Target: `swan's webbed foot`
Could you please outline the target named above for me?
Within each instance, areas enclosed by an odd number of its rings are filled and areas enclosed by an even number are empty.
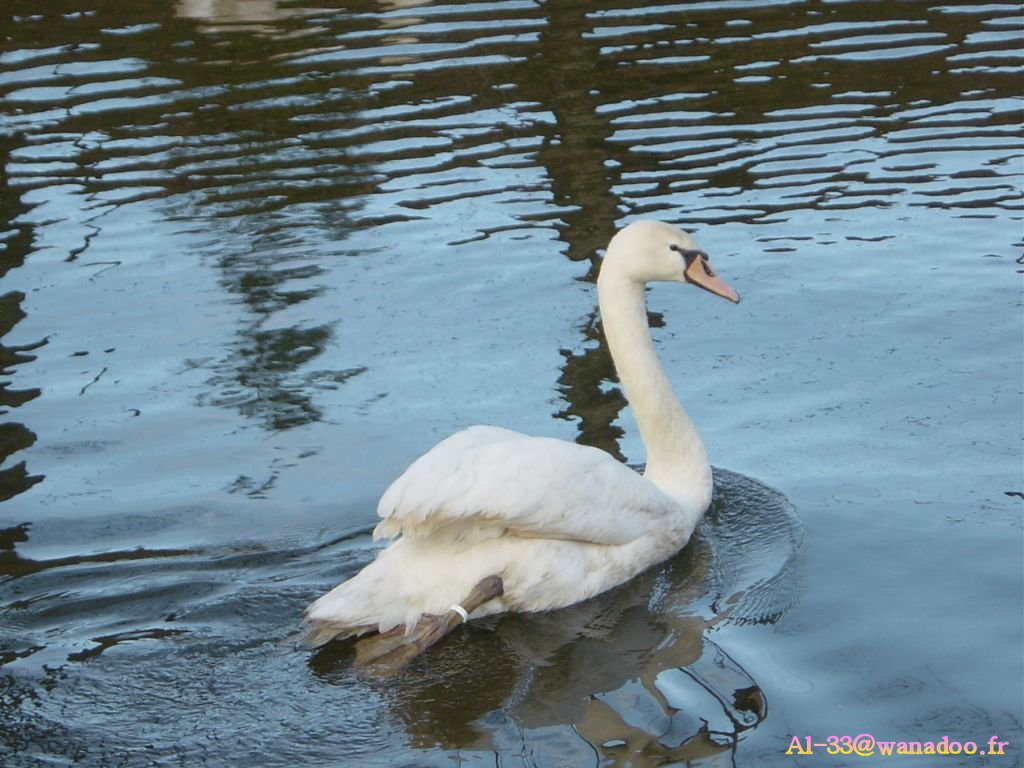
[[[407,633],[404,626],[398,626],[386,632],[363,638],[356,643],[356,665],[362,667],[372,667],[374,672],[386,676],[397,674],[413,660],[466,620],[459,608],[469,614],[485,603],[503,594],[503,581],[495,575],[482,579],[471,591],[459,606],[454,606],[442,615],[423,614],[412,631]]]

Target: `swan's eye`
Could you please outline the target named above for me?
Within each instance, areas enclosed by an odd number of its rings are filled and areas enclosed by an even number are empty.
[[[708,267],[708,255],[704,252],[700,250],[683,248],[676,244],[672,244],[668,247],[682,256],[687,268],[691,266],[695,259],[699,258],[707,271]]]

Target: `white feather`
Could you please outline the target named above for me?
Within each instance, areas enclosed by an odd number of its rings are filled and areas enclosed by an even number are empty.
[[[492,426],[474,426],[448,437],[415,462],[384,493],[377,508],[382,521],[375,530],[374,538],[392,538],[398,535],[425,537],[446,531],[450,535],[466,527],[506,530],[508,535],[572,540],[600,544],[623,545],[661,528],[677,504],[650,482],[601,450],[549,438],[533,437]],[[619,501],[613,506],[608,503],[611,498]]]

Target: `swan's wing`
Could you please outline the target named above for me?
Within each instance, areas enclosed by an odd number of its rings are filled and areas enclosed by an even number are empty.
[[[599,449],[548,438],[538,438],[495,427],[476,426],[450,436],[414,462],[383,494],[377,510],[382,520],[373,534],[377,538],[429,536],[445,531],[453,535],[474,535],[478,532],[508,530],[516,535],[576,540],[604,544],[625,544],[673,520],[675,504],[652,483]]]

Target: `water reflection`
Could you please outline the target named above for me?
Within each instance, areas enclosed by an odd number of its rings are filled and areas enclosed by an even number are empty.
[[[12,186],[8,170],[9,153],[13,142],[4,137],[0,137],[0,270],[0,279],[23,264],[33,249],[34,234],[33,226],[21,219],[30,209]],[[27,490],[42,480],[42,476],[30,474],[24,459],[4,468],[8,458],[36,443],[37,435],[22,422],[0,421],[0,503]],[[38,387],[11,389],[15,366],[33,362],[35,357],[32,352],[46,344],[46,339],[32,343],[16,345],[0,344],[0,402],[0,418],[6,417],[14,410],[42,394]],[[26,297],[23,291],[11,291],[0,295],[0,340],[8,335],[26,315],[22,307]]]
[[[560,351],[565,359],[563,372],[558,381],[559,387],[568,405],[556,413],[557,417],[577,421],[579,442],[601,448],[620,460],[626,461],[619,448],[619,440],[624,431],[614,422],[627,403],[619,387],[607,389],[605,383],[616,378],[610,353],[600,330],[596,311],[586,319],[582,329],[586,344],[581,352],[564,349]]]
[[[355,368],[339,371],[303,370],[322,353],[331,340],[331,324],[320,324],[303,327],[264,328],[264,324],[276,313],[298,306],[317,297],[323,288],[305,287],[323,272],[323,268],[308,262],[308,256],[288,254],[288,245],[273,237],[264,237],[258,248],[244,257],[228,256],[221,259],[220,266],[230,289],[241,296],[253,321],[239,332],[240,338],[231,355],[215,365],[216,374],[207,381],[211,391],[199,397],[204,404],[236,408],[246,416],[257,418],[272,430],[283,430],[319,420],[323,416],[312,396],[322,387],[337,386],[366,369]],[[290,265],[291,260],[301,262],[296,266]]]
[[[179,557],[187,553],[186,550],[149,550],[138,548],[129,550],[111,551],[89,556],[74,555],[67,557],[38,560],[21,556],[17,551],[17,545],[28,541],[31,523],[23,523],[16,526],[0,529],[0,578],[19,578],[50,569],[57,569],[88,563],[113,563],[121,561]]]

